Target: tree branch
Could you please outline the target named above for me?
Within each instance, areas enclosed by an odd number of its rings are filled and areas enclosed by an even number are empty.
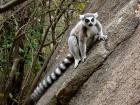
[[[66,31],[68,29],[69,25],[56,37],[55,41],[56,40],[57,42],[57,39],[61,37]],[[52,42],[53,44],[53,40],[43,45],[43,47],[45,47],[51,44]]]
[[[0,6],[0,13],[5,12],[9,10],[15,6],[16,6],[28,0],[13,0],[5,4]]]

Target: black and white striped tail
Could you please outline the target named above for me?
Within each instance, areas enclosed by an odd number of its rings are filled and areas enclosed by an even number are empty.
[[[44,93],[49,86],[53,84],[53,82],[57,80],[63,73],[67,68],[69,65],[73,63],[72,58],[73,60],[73,56],[70,54],[69,53],[66,57],[55,70],[55,71],[50,74],[49,76],[45,76],[45,78],[40,82],[31,95],[28,101],[31,101],[27,103],[31,103],[29,104],[31,105],[32,102],[32,105],[33,105],[33,103],[38,101],[39,99]]]

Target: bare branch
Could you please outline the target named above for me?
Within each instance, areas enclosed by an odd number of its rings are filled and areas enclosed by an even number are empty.
[[[13,0],[1,6],[0,7],[0,13],[5,12],[9,10],[15,6],[16,6],[28,0]]]
[[[55,41],[56,40],[57,42],[57,39],[61,37],[66,31],[68,29],[69,25],[56,37]],[[43,45],[43,47],[45,47],[51,44],[52,42],[53,44],[53,40]]]
[[[7,18],[3,20],[0,24],[0,26],[3,24],[15,14],[17,13],[29,5],[34,1],[32,0],[29,2],[25,2],[24,5],[23,5],[18,9],[13,12],[12,15],[11,15]]]
[[[11,71],[9,75],[9,78],[6,84],[6,87],[4,92],[4,96],[2,97],[3,101],[2,100],[0,104],[2,105],[3,104],[4,105],[6,102],[7,97],[10,91],[11,87],[13,84],[13,80],[15,76],[15,73],[17,69],[18,63],[19,65],[20,58],[15,58],[13,61],[13,63]]]

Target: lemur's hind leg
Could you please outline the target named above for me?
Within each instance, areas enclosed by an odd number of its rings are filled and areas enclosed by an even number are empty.
[[[74,56],[75,63],[74,68],[77,68],[78,65],[81,60],[79,49],[78,42],[76,36],[71,35],[68,40],[68,44],[70,53]]]

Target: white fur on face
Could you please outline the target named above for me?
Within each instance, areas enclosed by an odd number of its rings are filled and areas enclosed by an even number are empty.
[[[94,17],[84,17],[86,18],[82,19],[83,24],[86,26],[90,27],[90,25],[93,26],[96,24],[96,18]],[[92,20],[93,20],[93,21],[92,22]]]

